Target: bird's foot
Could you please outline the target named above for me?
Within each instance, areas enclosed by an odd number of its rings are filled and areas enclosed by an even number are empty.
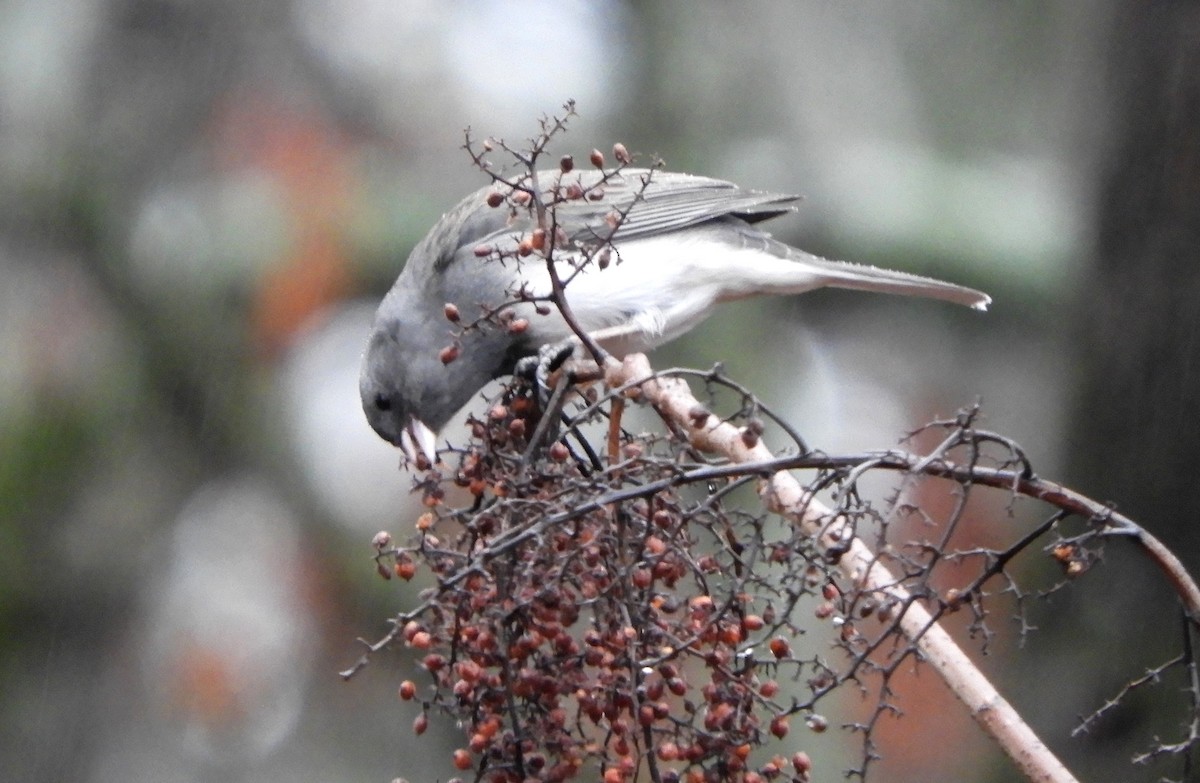
[[[530,382],[535,388],[540,411],[546,411],[554,390],[549,381],[550,376],[563,365],[565,361],[573,355],[577,344],[574,340],[568,339],[563,341],[542,346],[536,355],[523,358],[515,366],[514,374]]]

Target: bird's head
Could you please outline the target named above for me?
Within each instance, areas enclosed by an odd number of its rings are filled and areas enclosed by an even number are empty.
[[[367,421],[379,436],[402,449],[409,460],[415,462],[421,454],[436,463],[436,434],[488,381],[506,371],[512,363],[506,358],[507,340],[498,330],[487,336],[471,334],[461,338],[462,354],[450,362],[443,361],[442,350],[455,339],[449,324],[444,318],[424,316],[416,308],[382,307],[371,334],[364,354],[360,377],[360,397]]]
[[[423,417],[422,401],[427,395],[420,388],[419,375],[406,357],[408,351],[396,339],[395,332],[377,327],[372,333],[365,352],[360,377],[360,397],[368,423],[381,438],[401,448],[408,460],[415,463],[422,454],[433,464],[436,460],[436,433],[432,427],[440,427],[443,422],[439,421],[430,426]]]

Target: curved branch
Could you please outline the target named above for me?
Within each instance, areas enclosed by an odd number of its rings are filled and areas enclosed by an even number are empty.
[[[859,538],[846,538],[852,534],[844,520],[825,507],[789,473],[780,469],[761,481],[759,493],[769,508],[785,516],[828,549],[842,552],[837,562],[841,571],[862,589],[883,592],[906,608],[899,622],[902,631],[966,706],[978,724],[995,739],[1027,778],[1040,783],[1067,783],[1076,779],[1028,726],[921,603],[917,602]],[[683,380],[656,376],[644,355],[627,356],[623,362],[610,361],[605,368],[609,386],[628,385],[689,437],[696,448],[721,454],[743,466],[773,462],[773,456],[757,436],[746,438],[746,431],[727,422],[712,424],[689,415],[699,403]]]

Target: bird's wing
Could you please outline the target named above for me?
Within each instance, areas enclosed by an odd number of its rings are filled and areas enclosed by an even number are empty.
[[[727,215],[734,215],[752,223],[792,211],[799,196],[747,190],[725,181],[694,175],[641,169],[624,171],[601,182],[599,172],[581,172],[578,180],[583,188],[602,193],[599,198],[584,197],[559,203],[556,210],[559,223],[571,238],[584,242],[606,241],[614,235],[613,219],[620,220],[614,234],[625,240],[650,237],[675,231]],[[563,184],[572,183],[571,175],[563,177]]]

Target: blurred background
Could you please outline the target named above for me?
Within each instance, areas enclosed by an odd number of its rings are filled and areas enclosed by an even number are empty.
[[[370,433],[356,399],[358,360],[373,310],[413,245],[444,210],[484,181],[460,149],[464,127],[514,140],[533,134],[536,118],[574,97],[581,114],[554,152],[580,155],[619,141],[674,168],[807,197],[798,216],[776,220],[776,235],[818,253],[941,276],[990,291],[996,304],[986,316],[936,303],[838,292],[732,306],[654,358],[658,366],[720,362],[788,417],[814,447],[833,452],[893,446],[907,430],[981,399],[987,426],[1023,443],[1040,475],[1063,480],[1134,515],[1199,569],[1200,330],[1200,17],[1192,3],[1071,2],[741,3],[464,0],[3,0],[0,10],[0,763],[9,781],[229,781],[447,779],[455,728],[438,723],[418,743],[409,729],[416,711],[394,696],[412,664],[403,652],[384,654],[349,684],[335,674],[358,658],[355,637],[377,638],[418,589],[375,577],[369,541],[379,528],[406,534],[415,515],[397,453]],[[1019,651],[1015,629],[996,618],[1002,636],[983,663],[1056,751],[1085,779],[1155,779],[1179,767],[1128,768],[1131,753],[1179,734],[1189,705],[1173,681],[1077,740],[1066,737],[1077,717],[1180,648],[1179,618],[1156,573],[1117,541],[1103,566],[1045,604],[1029,599],[1041,627]],[[910,715],[889,729],[881,780],[1013,780],[1013,771],[927,673],[900,702]],[[815,753],[818,780],[838,779],[856,745],[842,734],[843,747]],[[994,543],[1016,535],[1002,501],[983,522]],[[796,749],[816,741],[794,731]]]

